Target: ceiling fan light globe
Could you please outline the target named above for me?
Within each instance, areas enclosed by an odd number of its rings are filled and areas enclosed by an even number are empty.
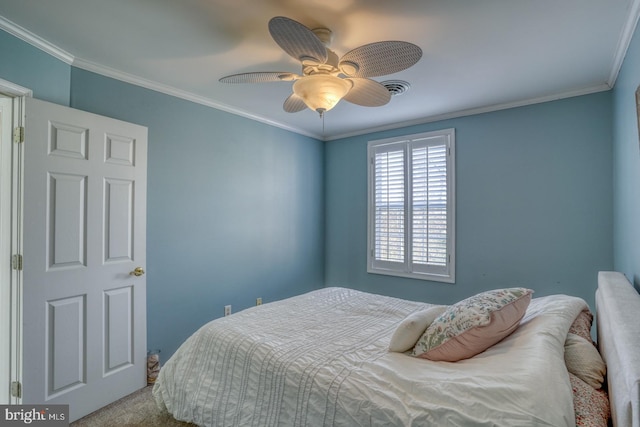
[[[352,87],[352,82],[338,77],[326,74],[319,74],[302,77],[294,83],[293,88],[294,93],[301,98],[307,107],[314,111],[329,111],[347,94]]]

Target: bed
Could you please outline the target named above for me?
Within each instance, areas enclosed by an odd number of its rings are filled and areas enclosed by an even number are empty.
[[[435,321],[432,315],[427,329],[419,328],[420,343],[431,329],[459,304],[445,307],[366,293],[350,289],[332,287],[252,308],[208,323],[191,336],[162,367],[153,391],[156,404],[179,420],[205,426],[414,426],[437,425],[464,426],[588,426],[605,424],[610,410],[605,387],[591,386],[568,370],[565,353],[570,335],[580,335],[595,349],[589,334],[592,316],[584,299],[564,295],[529,298],[515,326],[501,339],[473,355],[454,361],[432,360],[416,352],[417,347],[390,351],[402,328],[415,328],[415,316],[439,310]],[[640,309],[640,301],[626,313],[612,312],[608,301],[620,298],[608,283],[619,281],[618,273],[600,273],[598,296],[598,332],[609,337],[600,341],[601,351],[609,366],[608,386],[611,393],[614,426],[638,425],[638,382],[627,378],[627,364],[637,362],[637,353],[630,348],[614,348],[620,337],[637,346],[638,336],[624,337],[611,331],[627,320],[616,316],[629,317]],[[630,284],[626,281],[626,289],[639,299]],[[625,293],[626,305],[634,298]],[[492,323],[498,312],[491,312]],[[485,331],[485,324],[474,331]],[[596,408],[596,419],[589,418]],[[620,357],[629,352],[629,358]]]

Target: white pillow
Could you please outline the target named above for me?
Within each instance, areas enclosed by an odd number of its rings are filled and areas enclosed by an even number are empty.
[[[601,388],[604,381],[604,376],[606,373],[606,366],[596,347],[590,342],[578,335],[572,333],[568,333],[565,343],[565,361],[568,371],[576,376],[597,390]]]
[[[402,321],[395,331],[391,339],[389,346],[389,351],[394,352],[405,352],[413,348],[417,341],[432,322],[446,310],[447,306],[434,306],[411,314]]]

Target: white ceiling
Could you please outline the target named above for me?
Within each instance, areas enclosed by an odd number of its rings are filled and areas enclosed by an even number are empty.
[[[605,90],[613,85],[638,18],[639,0],[211,0],[0,0],[0,27],[75,66],[225,110],[317,138],[326,140],[384,129]],[[233,85],[218,82],[219,78],[229,74],[257,71],[285,71],[300,73],[299,63],[282,51],[269,35],[267,24],[272,16],[287,16],[311,28],[326,27],[334,32],[331,47],[339,56],[358,46],[377,41],[400,40],[416,43],[423,51],[423,58],[410,69],[374,80],[402,79],[411,83],[411,89],[382,107],[362,107],[343,101],[325,115],[324,126],[317,114],[308,109],[293,114],[282,111],[282,104],[291,91],[291,82]]]

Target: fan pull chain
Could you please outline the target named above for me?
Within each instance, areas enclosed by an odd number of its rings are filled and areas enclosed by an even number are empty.
[[[325,136],[325,123],[324,116],[326,111],[327,110],[323,108],[319,108],[316,110],[319,114],[320,119],[321,117],[322,123],[322,135]]]

